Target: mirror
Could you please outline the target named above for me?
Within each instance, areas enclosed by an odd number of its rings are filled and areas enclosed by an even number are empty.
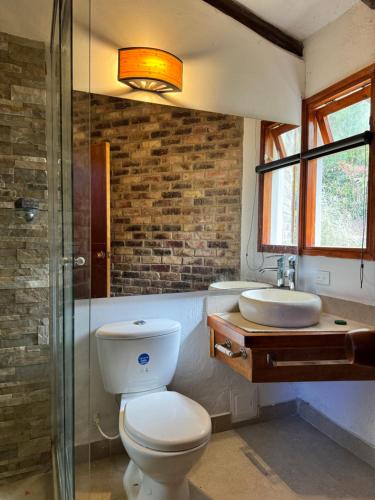
[[[78,55],[81,46],[91,45],[90,86],[86,85],[88,68],[76,67],[73,98],[75,202],[79,205],[80,220],[75,220],[75,253],[87,255],[86,264],[75,268],[78,297],[90,296],[87,287],[87,274],[91,272],[91,297],[170,293],[206,290],[212,282],[245,279],[252,270],[247,248],[256,242],[257,224],[256,206],[257,182],[255,167],[259,162],[260,126],[262,119],[299,124],[304,63],[298,58],[264,40],[259,46],[259,36],[228,17],[212,15],[216,12],[204,2],[173,1],[152,2],[145,0],[137,2],[111,0],[105,3],[93,0],[91,11],[91,27],[86,26],[76,13],[75,29],[80,41],[75,50]],[[160,93],[134,89],[117,80],[118,49],[124,47],[157,47],[175,55],[183,61],[183,87],[181,92]],[[87,228],[82,213],[91,218],[91,234]]]

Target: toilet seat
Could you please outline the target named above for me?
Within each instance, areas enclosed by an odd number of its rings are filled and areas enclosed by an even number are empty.
[[[209,415],[203,407],[194,401],[176,392],[164,391],[141,396],[127,403],[124,410],[124,428],[126,432],[137,444],[155,451],[176,452],[193,449],[207,442],[211,433],[211,420]]]

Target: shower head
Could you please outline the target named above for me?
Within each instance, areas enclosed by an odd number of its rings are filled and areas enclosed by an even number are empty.
[[[20,198],[15,201],[15,207],[17,216],[24,219],[27,222],[32,222],[38,214],[39,210],[39,201],[31,198]]]

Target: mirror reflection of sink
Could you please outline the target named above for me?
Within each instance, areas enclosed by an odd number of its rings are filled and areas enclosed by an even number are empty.
[[[262,290],[249,290],[242,293],[239,300],[239,305],[240,311],[243,317],[248,320],[258,324],[283,328],[301,328],[314,325],[319,322],[321,310],[321,299],[316,295],[309,293],[294,291],[275,289],[264,289]]]
[[[273,286],[269,284],[251,281],[222,281],[218,282],[214,282],[209,285],[209,290],[245,290],[262,289],[273,288]]]

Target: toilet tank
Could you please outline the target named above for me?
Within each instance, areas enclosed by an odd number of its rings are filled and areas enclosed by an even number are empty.
[[[136,320],[105,324],[96,331],[97,346],[100,368],[105,390],[110,393],[119,394],[147,391],[168,385],[171,381],[175,373],[179,351],[181,327],[179,322],[168,319],[148,319],[146,320]]]

